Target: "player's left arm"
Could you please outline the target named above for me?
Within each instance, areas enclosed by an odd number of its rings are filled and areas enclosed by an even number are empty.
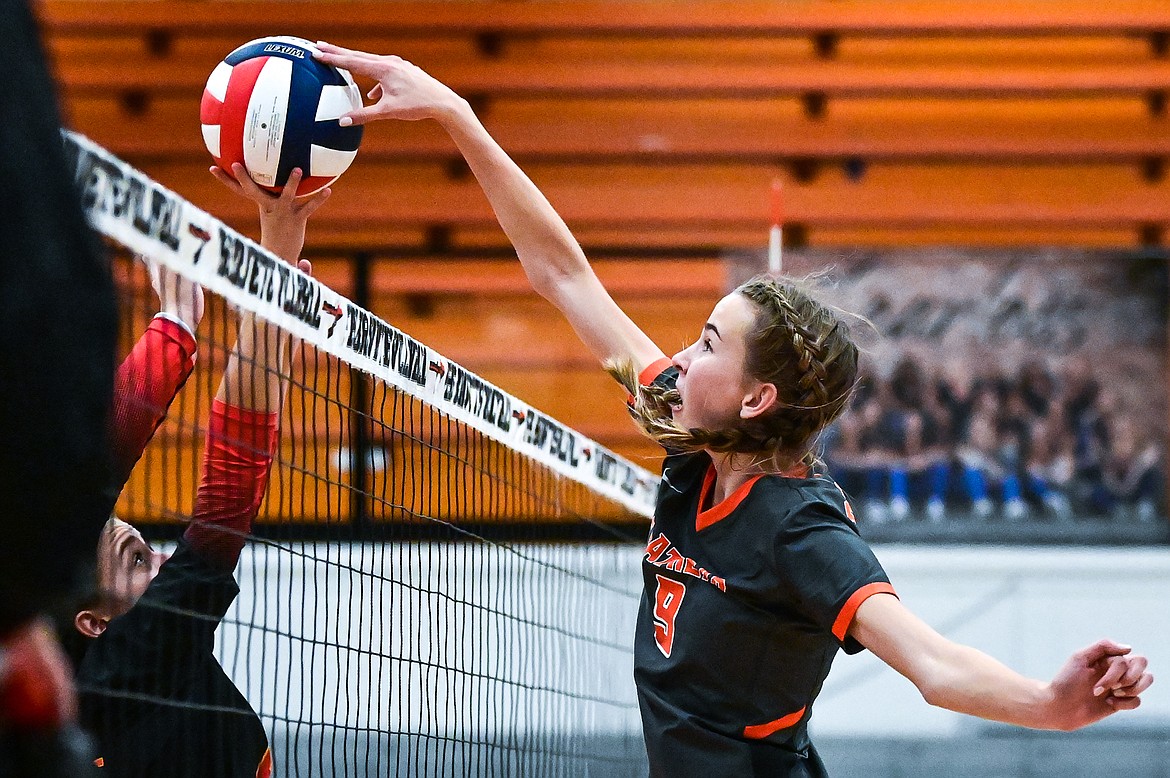
[[[197,349],[195,334],[204,312],[203,291],[198,284],[182,277],[158,263],[147,260],[153,287],[159,299],[159,312],[116,371],[114,383],[114,400],[110,423],[112,477],[116,489],[120,491],[167,412],[169,407],[194,367]]]
[[[981,651],[950,641],[917,617],[893,596],[878,594],[867,599],[858,607],[848,634],[913,683],[929,704],[978,717],[1038,729],[1070,730],[1082,727],[1120,711],[1140,706],[1140,695],[1153,681],[1145,657],[1130,655],[1130,648],[1104,639],[1074,654],[1048,683],[1024,677]]]
[[[250,314],[241,314],[236,344],[230,356],[211,411],[201,480],[192,523],[185,534],[188,541],[207,558],[233,568],[262,501],[279,436],[279,416],[289,371],[291,334]],[[308,261],[298,259],[303,246],[308,217],[330,196],[328,188],[298,202],[293,195],[302,174],[294,170],[282,195],[274,196],[256,186],[241,168],[235,170],[236,181],[214,167],[215,176],[233,191],[257,203],[260,212],[261,245],[290,262],[295,262],[304,273],[312,272]]]

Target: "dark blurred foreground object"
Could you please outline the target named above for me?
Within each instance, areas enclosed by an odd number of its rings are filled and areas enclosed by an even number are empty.
[[[6,76],[0,95],[0,299],[0,776],[78,774],[76,756],[87,751],[69,722],[76,702],[65,660],[44,621],[34,621],[37,614],[53,611],[77,591],[99,531],[114,503],[107,472],[106,422],[112,391],[116,319],[112,282],[101,248],[85,220],[62,149],[55,90],[47,68],[33,17],[25,0],[0,0],[0,29],[5,30],[5,46],[0,47],[0,69]]]

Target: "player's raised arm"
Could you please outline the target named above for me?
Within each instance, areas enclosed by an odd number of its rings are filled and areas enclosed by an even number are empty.
[[[1024,677],[984,653],[946,639],[907,610],[894,596],[878,595],[867,599],[858,609],[849,635],[911,681],[930,704],[986,719],[1039,729],[1070,730],[1088,725],[1115,712],[1139,707],[1141,694],[1153,681],[1145,657],[1131,655],[1129,647],[1103,640],[1074,654],[1048,684]]]
[[[204,312],[203,291],[198,284],[182,277],[158,263],[149,263],[152,285],[159,299],[159,312],[116,371],[114,385],[114,404],[110,426],[112,478],[116,491],[120,491],[166,413],[169,406],[189,376],[195,364],[196,350],[195,334]]]
[[[254,317],[245,316],[241,319],[237,343],[230,357],[216,398],[238,408],[266,413],[275,413],[281,408],[281,388],[287,372],[289,334]],[[228,188],[256,203],[260,213],[261,245],[306,272],[311,272],[309,261],[298,259],[304,243],[307,220],[331,194],[327,188],[299,201],[292,196],[301,177],[300,171],[294,171],[280,196],[271,195],[253,182],[240,165],[235,165],[236,181],[217,168],[212,168],[213,174]]]
[[[418,67],[395,56],[377,56],[319,42],[320,60],[378,81],[369,96],[377,102],[345,116],[356,124],[384,118],[408,120],[435,119],[451,136],[482,187],[505,233],[512,243],[534,289],[552,303],[564,314],[584,343],[603,362],[629,362],[638,371],[664,358],[662,351],[619,308],[597,278],[572,233],[541,192],[486,131],[466,101]]]
[[[236,344],[231,354],[212,408],[201,479],[192,522],[185,537],[201,554],[226,568],[233,568],[265,494],[272,459],[279,439],[279,415],[289,367],[290,334],[254,316],[246,314],[241,317]],[[299,169],[291,174],[283,195],[273,196],[257,187],[241,169],[234,180],[216,167],[211,170],[224,185],[257,204],[260,214],[262,245],[309,273],[309,262],[297,259],[303,246],[307,219],[329,196],[328,188],[298,202],[293,195],[301,176]]]

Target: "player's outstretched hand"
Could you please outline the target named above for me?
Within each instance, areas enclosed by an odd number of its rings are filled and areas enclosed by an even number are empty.
[[[382,56],[344,48],[324,42],[318,42],[316,58],[325,63],[347,69],[355,74],[378,81],[366,96],[376,103],[343,115],[338,122],[345,126],[351,124],[363,124],[376,119],[420,120],[429,118],[440,119],[445,115],[457,111],[464,101],[449,88],[415,65],[397,56]]]
[[[1053,728],[1063,730],[1077,729],[1104,718],[1117,711],[1137,708],[1140,704],[1140,694],[1153,683],[1153,676],[1146,672],[1147,662],[1145,657],[1131,655],[1131,648],[1108,640],[1101,640],[1071,656],[1048,686],[1052,694],[1051,716]]]
[[[261,226],[262,245],[285,259],[296,262],[302,248],[308,219],[330,197],[331,191],[328,187],[306,197],[296,198],[295,193],[304,173],[298,168],[293,169],[282,192],[278,196],[263,189],[252,180],[242,165],[237,163],[232,166],[234,177],[218,167],[212,166],[209,171],[231,191],[254,202],[258,206]]]
[[[203,289],[199,284],[172,271],[157,261],[142,257],[149,270],[152,286],[160,302],[160,311],[179,319],[189,328],[190,332],[194,334],[204,314],[205,305]]]

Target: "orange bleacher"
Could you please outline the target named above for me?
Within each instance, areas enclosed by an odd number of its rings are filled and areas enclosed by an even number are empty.
[[[245,232],[254,231],[251,204],[229,198],[205,171],[210,161],[198,132],[198,103],[205,77],[224,54],[249,38],[289,33],[408,57],[470,97],[487,126],[541,186],[583,244],[620,288],[616,295],[670,352],[681,344],[722,289],[721,258],[731,251],[761,251],[766,241],[769,185],[777,177],[785,183],[788,243],[818,247],[966,245],[996,247],[1043,245],[1125,247],[1164,245],[1170,221],[1170,116],[1170,4],[1160,0],[1022,2],[873,0],[804,0],[797,2],[374,2],[320,3],[123,0],[45,0],[38,6],[71,125]],[[368,129],[360,156],[311,226],[308,249],[323,280],[346,294],[353,292],[353,252],[370,250],[370,309],[446,354],[617,449],[641,458],[654,452],[633,433],[619,399],[550,307],[528,292],[486,201],[444,134],[430,122],[382,123]],[[664,271],[660,260],[690,260],[687,272]]]

